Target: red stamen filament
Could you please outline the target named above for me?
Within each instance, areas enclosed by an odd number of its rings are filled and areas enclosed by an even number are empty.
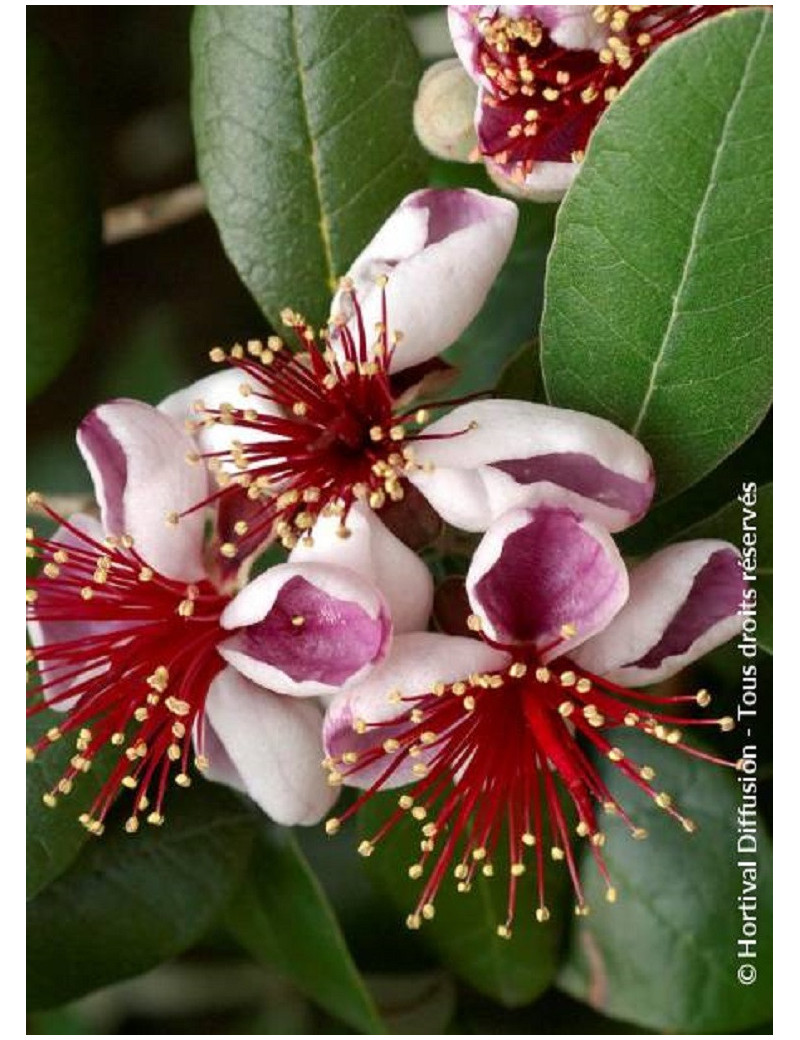
[[[448,873],[454,874],[459,892],[468,892],[477,870],[490,877],[503,827],[507,830],[509,864],[507,917],[496,929],[501,937],[510,937],[517,908],[517,880],[531,865],[536,872],[538,905],[533,909],[538,922],[549,920],[544,881],[545,842],[553,860],[564,860],[572,880],[578,916],[588,913],[567,819],[559,797],[558,784],[569,794],[577,815],[577,835],[587,839],[606,886],[606,898],[613,903],[617,896],[601,852],[606,837],[599,825],[595,806],[622,819],[634,838],[646,838],[611,793],[576,736],[613,763],[632,782],[691,833],[696,825],[675,807],[670,796],[652,785],[656,773],[648,766],[632,762],[606,735],[617,728],[633,728],[697,757],[720,765],[734,765],[684,744],[677,726],[714,725],[730,730],[731,718],[703,719],[662,714],[652,706],[693,702],[705,707],[711,698],[703,689],[695,696],[654,696],[618,686],[583,671],[563,657],[545,668],[537,656],[516,653],[514,662],[505,672],[474,675],[452,684],[439,684],[420,696],[389,695],[409,706],[406,715],[380,724],[357,719],[353,728],[359,735],[389,729],[392,737],[325,761],[331,784],[356,781],[363,770],[381,768],[378,777],[341,816],[327,820],[326,830],[332,835],[401,769],[416,777],[415,784],[399,797],[398,808],[372,838],[361,843],[358,851],[367,856],[407,813],[422,823],[422,857],[408,868],[411,878],[426,877],[417,904],[406,921],[412,929],[434,915],[435,896]]]
[[[475,14],[475,23],[483,38],[478,57],[483,73],[492,83],[492,92],[483,93],[487,124],[481,134],[481,152],[500,163],[515,163],[514,175],[523,179],[539,161],[581,161],[591,133],[603,112],[655,48],[704,20],[729,9],[731,5],[597,5],[591,10],[595,21],[606,30],[605,44],[600,50],[563,48],[554,42],[547,28],[533,17],[515,18],[501,14],[490,18]]]
[[[234,441],[230,449],[196,455],[191,461],[204,460],[220,487],[193,509],[216,503],[240,517],[232,526],[231,539],[219,547],[226,558],[247,556],[271,537],[279,537],[286,548],[292,548],[300,538],[313,545],[311,530],[319,516],[339,516],[339,535],[347,537],[346,515],[356,500],[379,510],[387,500],[398,501],[404,497],[403,478],[419,467],[414,458],[413,442],[435,437],[419,433],[429,418],[429,408],[396,411],[388,367],[402,334],[387,332],[385,278],[380,279],[383,318],[369,340],[358,298],[348,281],[342,287],[355,320],[355,333],[341,320],[317,335],[301,316],[285,310],[283,322],[294,331],[300,350],[292,351],[277,337],[236,346],[227,354],[219,347],[211,351],[211,359],[237,367],[245,378],[240,392],[281,408],[277,416],[226,404],[214,409],[196,401],[197,419],[189,424],[193,433],[216,424],[264,434],[264,440]]]
[[[36,715],[48,706],[65,707],[63,722],[49,730],[27,752],[29,761],[55,741],[74,733],[77,751],[58,783],[42,797],[49,807],[70,791],[77,776],[90,770],[99,750],[110,743],[120,752],[89,812],[79,818],[91,833],[102,834],[106,815],[123,787],[135,791],[134,809],[125,826],[131,834],[139,828],[139,814],[149,809],[148,823],[163,824],[163,802],[170,777],[183,788],[190,785],[189,767],[193,732],[197,727],[201,749],[203,712],[209,686],[224,664],[215,647],[225,635],[218,622],[227,600],[206,580],[188,586],[159,574],[142,559],[127,536],[109,537],[101,544],[50,509],[37,495],[33,502],[70,534],[69,541],[40,538],[28,531],[27,555],[44,561],[40,575],[27,582],[28,621],[49,625],[92,625],[96,630],[43,643],[27,652],[27,662],[37,664],[39,676],[29,684],[29,715]],[[201,750],[193,761],[199,769],[205,765]]]

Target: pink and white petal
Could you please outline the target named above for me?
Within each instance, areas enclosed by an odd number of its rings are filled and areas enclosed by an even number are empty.
[[[361,680],[388,652],[392,634],[391,618],[385,599],[372,583],[346,567],[322,563],[277,565],[251,581],[228,605],[220,618],[223,629],[238,630],[218,648],[225,660],[261,686],[289,696],[304,697],[330,693]]]
[[[347,275],[354,285],[368,335],[382,319],[382,292],[374,280],[380,275],[388,275],[386,298],[389,335],[399,330],[403,336],[392,355],[390,367],[393,372],[415,366],[440,353],[455,340],[480,310],[513,242],[518,216],[515,203],[471,189],[424,189],[408,196],[354,263]],[[352,320],[347,295],[341,292],[333,299],[332,312]]]
[[[169,578],[190,582],[198,580],[204,576],[202,556],[204,515],[201,509],[189,514],[174,526],[169,525],[165,518],[171,513],[179,514],[202,501],[206,494],[206,474],[203,468],[189,463],[186,458],[196,449],[192,439],[167,415],[144,403],[127,399],[119,399],[100,406],[89,413],[78,428],[77,443],[91,474],[105,532],[114,535],[127,534],[133,537],[137,551],[150,567]]]
[[[376,586],[388,604],[395,633],[426,630],[429,621],[433,600],[433,579],[424,562],[389,531],[373,510],[356,503],[347,514],[347,526],[352,535],[344,540],[339,536],[340,520],[335,517],[318,519],[313,530],[313,545],[309,548],[302,539],[289,555],[289,563],[329,563],[348,568]]]
[[[421,439],[414,442],[415,460],[434,466],[432,472],[416,471],[408,477],[447,522],[469,531],[482,531],[507,510],[536,501],[545,485],[550,499],[576,509],[612,531],[621,530],[635,522],[648,510],[654,490],[654,474],[650,456],[636,439],[604,419],[569,410],[512,400],[482,400],[459,406],[426,428]]]
[[[479,61],[479,52],[483,37],[479,25],[480,19],[491,19],[499,10],[498,5],[447,5],[448,26],[455,51],[465,70],[477,84],[491,92],[493,88],[492,80],[485,74]]]
[[[205,410],[218,410],[221,405],[226,403],[239,411],[252,410],[260,416],[282,417],[284,413],[278,405],[261,397],[243,372],[231,365],[222,369],[169,396],[158,405],[159,409],[186,429],[186,423],[197,419],[199,413]],[[279,439],[262,430],[241,426],[215,423],[209,426],[202,426],[193,434],[200,453],[228,452],[235,440],[243,444],[258,443]],[[227,463],[222,467],[230,472],[238,472],[232,463]],[[253,392],[242,394],[241,389],[243,385],[251,387]]]
[[[588,670],[626,686],[645,685],[667,679],[695,660],[739,633],[743,621],[740,613],[744,585],[738,550],[726,542],[703,539],[668,546],[634,568],[630,575],[630,596],[627,604],[605,630],[584,644],[575,656],[576,662]]]
[[[109,667],[107,662],[93,664],[88,646],[84,651],[83,662],[86,666],[80,675],[64,681],[58,681],[59,674],[63,675],[72,673],[75,667],[74,662],[67,667],[47,663],[47,654],[36,663],[42,682],[46,683],[42,691],[46,703],[55,710],[61,712],[69,711],[79,701],[79,696],[69,696],[70,690],[102,674]],[[120,629],[119,623],[86,620],[66,621],[39,620],[30,619],[27,626],[31,644],[35,650],[42,650],[48,646],[86,639]],[[99,519],[83,514],[77,514],[70,517],[69,523],[75,530],[60,526],[52,536],[51,542],[67,552],[78,549],[91,552],[96,556],[101,554],[105,533]]]
[[[569,651],[606,627],[628,598],[628,576],[618,550],[606,530],[568,508],[544,502],[533,508],[512,510],[490,527],[475,552],[465,581],[471,608],[482,619],[484,632],[498,644],[532,644],[546,661]]]
[[[592,50],[599,51],[605,47],[609,34],[608,26],[597,21],[593,15],[594,5],[533,5],[525,8],[528,17],[534,17],[548,30],[551,40],[560,47],[570,50]]]
[[[553,161],[537,162],[526,172],[520,164],[511,162],[502,164],[486,159],[486,170],[493,182],[504,192],[516,198],[542,203],[557,202],[562,199],[571,186],[580,168],[580,164],[570,160],[565,162]],[[484,110],[482,106],[478,111],[481,116]]]
[[[479,640],[435,633],[414,633],[397,636],[389,655],[364,682],[334,698],[326,714],[323,732],[325,752],[337,763],[346,752],[354,752],[362,758],[371,750],[380,748],[385,740],[396,735],[408,726],[408,704],[397,703],[396,693],[411,697],[429,692],[437,682],[452,683],[476,672],[496,671],[507,667],[511,660],[508,654],[490,647]],[[369,787],[391,764],[388,754],[352,770],[336,766],[345,773],[344,782],[350,786]],[[406,760],[381,786],[387,788],[401,786],[415,779],[411,771],[412,762]],[[426,761],[434,752],[424,750],[413,761]],[[385,725],[397,719],[397,726]]]
[[[251,682],[229,666],[219,674],[210,687],[205,710],[206,741],[203,750],[209,762],[208,777],[245,792],[275,821],[285,826],[314,824],[324,816],[335,800],[337,792],[328,785],[321,764],[323,754],[321,737],[322,711],[314,702],[282,697]]]

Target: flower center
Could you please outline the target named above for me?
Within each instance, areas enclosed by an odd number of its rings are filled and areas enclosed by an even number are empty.
[[[374,339],[368,338],[357,297],[349,282],[342,283],[355,320],[349,324],[342,319],[317,334],[300,315],[284,310],[283,323],[294,331],[300,349],[291,350],[277,337],[235,346],[227,353],[219,347],[211,351],[212,361],[228,363],[243,373],[240,394],[262,404],[261,408],[238,408],[226,402],[213,409],[201,401],[195,402],[196,419],[190,424],[193,433],[219,425],[236,427],[243,435],[223,450],[200,452],[191,461],[205,460],[219,488],[195,508],[219,502],[222,528],[230,538],[221,544],[221,553],[228,558],[247,556],[269,537],[277,536],[288,549],[301,537],[312,543],[311,529],[320,515],[340,517],[339,535],[347,537],[346,515],[356,499],[375,509],[404,497],[403,478],[415,468],[413,442],[424,437],[420,430],[430,417],[427,409],[398,410],[390,381],[389,366],[401,334],[387,335],[385,280],[378,280],[383,296],[383,320],[376,325]]]
[[[140,814],[149,810],[148,823],[163,823],[163,801],[171,774],[178,786],[190,786],[189,766],[193,732],[197,748],[202,748],[203,713],[209,686],[225,663],[215,650],[219,641],[232,633],[222,630],[218,621],[230,597],[223,596],[206,580],[188,585],[163,577],[142,559],[128,536],[108,537],[101,544],[78,524],[66,521],[35,496],[28,498],[61,526],[53,539],[38,538],[28,529],[27,554],[44,562],[38,577],[28,581],[26,600],[36,645],[27,651],[27,662],[36,664],[39,676],[30,683],[28,715],[36,715],[49,706],[64,711],[64,721],[48,730],[27,752],[28,760],[56,741],[71,735],[76,741],[76,752],[58,783],[42,797],[46,805],[54,806],[59,795],[69,794],[78,775],[89,771],[98,752],[108,744],[120,751],[90,811],[80,818],[91,833],[102,834],[106,815],[123,787],[135,791],[133,812],[125,826],[130,833],[138,830]],[[201,752],[193,761],[201,770],[206,764]]]
[[[617,896],[601,854],[606,835],[599,825],[597,810],[621,818],[634,838],[646,838],[608,788],[588,753],[591,749],[606,758],[690,833],[696,829],[694,822],[679,812],[669,794],[653,787],[654,769],[630,759],[608,736],[616,728],[636,729],[689,754],[722,765],[732,764],[685,745],[680,726],[716,725],[727,731],[734,724],[730,718],[700,719],[674,714],[671,706],[691,702],[706,707],[711,698],[705,689],[692,696],[656,696],[620,687],[581,670],[564,657],[546,667],[533,655],[515,650],[515,659],[504,672],[471,675],[456,683],[438,683],[421,695],[407,696],[396,690],[389,697],[409,709],[387,723],[355,719],[353,748],[325,762],[332,785],[355,779],[367,770],[378,777],[341,817],[329,819],[325,828],[331,834],[389,781],[414,784],[398,801],[399,809],[371,840],[362,841],[358,851],[366,856],[407,812],[422,827],[421,858],[409,866],[409,876],[425,880],[416,906],[406,922],[413,929],[434,915],[435,896],[448,874],[453,874],[460,892],[468,891],[477,872],[493,877],[501,839],[507,846],[509,863],[507,917],[496,929],[500,937],[510,937],[516,909],[518,880],[530,867],[535,871],[538,897],[535,918],[542,923],[550,917],[545,890],[545,857],[566,862],[576,897],[575,914],[588,914],[570,831],[587,840],[606,885],[606,898],[613,903]],[[570,825],[560,797],[559,786],[571,797],[576,819]]]
[[[476,14],[475,21],[482,38],[477,59],[483,72],[492,84],[492,93],[484,92],[480,151],[500,163],[520,163],[523,177],[537,161],[581,162],[590,134],[603,112],[656,46],[711,16],[728,9],[730,5],[596,5],[591,14],[605,40],[600,49],[577,49],[558,46],[546,26],[532,17],[514,18],[500,14],[489,18]]]

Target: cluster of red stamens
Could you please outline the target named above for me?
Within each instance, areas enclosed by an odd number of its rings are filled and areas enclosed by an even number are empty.
[[[224,634],[218,622],[228,599],[205,580],[189,585],[168,579],[147,565],[128,536],[109,536],[101,543],[61,517],[36,494],[29,496],[29,504],[47,514],[68,535],[46,540],[27,530],[27,556],[43,561],[39,575],[28,582],[26,593],[28,620],[48,627],[57,640],[27,650],[27,662],[36,664],[39,675],[29,684],[29,715],[36,715],[48,706],[64,708],[63,722],[49,729],[27,752],[28,760],[61,738],[74,737],[76,751],[59,782],[42,797],[46,805],[54,806],[59,796],[69,794],[78,775],[89,771],[98,752],[109,744],[119,749],[119,757],[111,768],[92,807],[79,818],[91,833],[102,834],[106,814],[122,789],[134,791],[134,809],[125,826],[130,833],[138,830],[140,814],[150,810],[146,821],[157,825],[163,823],[163,802],[171,774],[178,786],[190,786],[189,761],[201,769],[206,765],[201,752],[193,756],[193,733],[196,747],[202,748],[203,711],[209,686],[225,663],[215,649]]]
[[[197,417],[188,424],[192,433],[216,424],[265,434],[263,442],[249,435],[246,443],[232,438],[229,449],[195,454],[192,461],[203,459],[215,477],[219,488],[195,508],[218,502],[222,527],[229,536],[219,549],[228,558],[247,556],[272,536],[291,549],[301,537],[312,545],[312,528],[320,516],[339,516],[339,535],[347,537],[346,515],[356,500],[376,509],[404,497],[403,478],[417,467],[412,443],[427,438],[419,429],[430,419],[428,409],[398,410],[389,375],[392,357],[401,339],[401,332],[388,334],[385,279],[381,277],[382,321],[376,324],[374,340],[368,336],[359,302],[349,280],[341,284],[353,316],[350,322],[341,317],[317,334],[298,313],[283,311],[283,323],[294,331],[300,349],[292,350],[278,337],[236,345],[227,353],[219,347],[211,351],[212,361],[228,363],[243,372],[240,394],[278,406],[279,415],[224,404],[214,409],[197,400],[194,407]]]
[[[492,91],[482,94],[484,110],[480,126],[480,152],[501,164],[514,163],[513,174],[522,178],[540,161],[581,162],[590,135],[600,117],[656,46],[706,19],[728,9],[729,5],[596,5],[592,10],[593,19],[607,32],[602,49],[568,49],[555,44],[547,28],[533,17],[482,16],[475,7],[475,24],[482,37],[478,58],[482,73],[492,82]]]
[[[617,898],[601,852],[606,836],[599,826],[595,806],[622,819],[635,839],[646,838],[646,831],[636,826],[603,781],[587,750],[603,755],[690,833],[696,824],[676,808],[670,795],[653,787],[654,769],[633,761],[609,739],[609,732],[620,727],[637,730],[698,758],[723,765],[733,764],[686,745],[679,726],[717,726],[726,731],[733,727],[732,718],[700,719],[670,713],[668,706],[692,702],[706,708],[711,696],[703,689],[695,695],[662,696],[625,688],[582,670],[564,657],[543,665],[540,654],[513,647],[514,662],[503,672],[473,674],[455,683],[439,683],[423,694],[410,696],[398,690],[389,693],[390,701],[408,706],[408,711],[387,722],[353,721],[355,734],[388,732],[367,750],[351,750],[325,762],[332,785],[357,780],[361,770],[382,767],[378,779],[340,816],[328,820],[326,830],[331,835],[402,768],[418,778],[398,799],[398,807],[373,837],[360,843],[359,852],[366,856],[408,813],[421,824],[421,856],[409,868],[410,878],[425,878],[418,903],[406,922],[412,929],[434,916],[436,894],[449,872],[456,878],[458,891],[467,892],[477,872],[493,877],[499,841],[506,840],[509,867],[507,917],[496,929],[500,937],[510,937],[516,910],[518,880],[532,865],[536,872],[538,896],[535,917],[540,923],[550,919],[544,890],[546,844],[552,859],[566,862],[576,896],[575,914],[584,915],[588,912],[559,786],[569,795],[577,815],[576,834],[586,839],[606,884],[606,897],[611,903]],[[479,629],[477,617],[471,627]]]

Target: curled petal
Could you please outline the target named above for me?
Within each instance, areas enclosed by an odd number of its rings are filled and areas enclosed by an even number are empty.
[[[414,697],[430,691],[437,682],[451,683],[474,673],[499,670],[509,665],[508,655],[474,639],[431,633],[415,633],[397,636],[387,659],[373,671],[363,683],[334,698],[326,714],[323,737],[326,754],[336,761],[346,754],[361,754],[382,744],[399,730],[407,727],[407,717],[411,706],[396,696]],[[373,766],[362,765],[353,776],[352,785],[367,788],[385,771],[387,764],[384,759]],[[403,764],[382,787],[396,787],[410,782],[414,777],[412,771],[413,762],[424,760],[432,754],[423,749],[419,757]],[[395,729],[391,724],[395,718],[399,722]]]
[[[594,17],[592,5],[448,5],[448,24],[455,51],[467,71],[476,83],[490,91],[494,90],[493,80],[486,75],[479,58],[480,48],[484,40],[480,27],[481,20],[488,21],[500,15],[518,19],[535,19],[547,30],[552,41],[558,46],[568,49],[586,49],[599,50],[605,46],[608,33],[606,27],[598,23]]]
[[[423,437],[414,444],[416,461],[433,465],[432,472],[417,471],[409,477],[447,522],[468,531],[482,531],[509,509],[537,501],[546,486],[548,500],[563,503],[613,531],[624,529],[645,514],[653,496],[654,478],[651,459],[638,441],[606,420],[573,411],[520,401],[482,400],[459,406],[425,429]]]
[[[320,696],[358,681],[387,654],[391,639],[391,618],[384,598],[373,584],[346,567],[320,563],[292,564],[277,565],[250,582],[225,609],[221,618],[222,628],[240,630],[218,647],[224,659],[260,686],[292,696]]]
[[[247,378],[238,368],[226,367],[169,396],[158,405],[159,410],[169,416],[183,428],[187,422],[197,421],[204,410],[218,410],[222,404],[227,404],[240,411],[251,410],[260,415],[280,417],[284,414],[279,406],[255,393],[241,394],[243,384],[247,390]],[[200,453],[229,452],[234,440],[244,444],[257,443],[277,439],[261,428],[255,429],[237,424],[229,425],[216,423],[201,426],[193,433]],[[236,467],[227,461],[222,468],[236,473]]]
[[[321,709],[311,701],[283,697],[255,685],[229,666],[217,675],[211,686],[206,704],[203,751],[209,761],[208,778],[245,792],[276,822],[288,826],[315,824],[328,810],[337,796],[327,783],[322,768]]]
[[[395,372],[422,363],[450,345],[477,314],[512,245],[517,223],[517,209],[514,203],[470,189],[424,189],[407,196],[347,272],[355,288],[369,335],[382,318],[382,293],[374,279],[387,274],[386,297],[390,341],[393,332],[400,331],[403,337],[392,354],[390,369]],[[348,296],[340,291],[332,303],[332,313],[351,318]]]
[[[536,162],[529,170],[524,170],[521,165],[510,162],[502,165],[487,158],[486,169],[493,182],[504,192],[518,198],[543,203],[560,201],[571,186],[580,167],[578,163],[571,161],[548,161]]]
[[[289,557],[291,563],[333,564],[348,568],[376,586],[387,602],[395,632],[421,631],[427,627],[433,600],[433,582],[429,571],[421,559],[390,532],[371,509],[356,503],[349,512],[346,521],[351,536],[343,540],[339,535],[340,521],[338,517],[320,518],[313,528],[313,544],[309,547],[302,538]]]
[[[206,474],[200,466],[188,464],[187,458],[194,450],[194,442],[171,418],[149,405],[134,400],[120,399],[100,406],[89,413],[78,428],[77,442],[92,477],[105,531],[112,535],[128,534],[133,537],[137,551],[148,565],[167,577],[188,582],[203,578],[202,546],[204,518],[201,511],[190,514],[174,527],[166,522],[170,514],[180,514],[203,499],[206,489]]]
[[[593,50],[600,51],[606,44],[609,33],[607,25],[598,22],[593,15],[593,5],[534,5],[517,9],[527,12],[527,16],[536,18],[549,32],[550,38],[557,46],[570,50]]]
[[[703,539],[668,546],[634,568],[630,575],[630,595],[628,603],[606,629],[582,646],[574,658],[584,668],[626,686],[644,685],[668,678],[690,663],[737,634],[741,630],[744,581],[738,552],[731,544],[717,540]]]
[[[627,571],[613,541],[604,529],[563,506],[543,503],[533,508],[512,510],[489,529],[476,550],[465,582],[472,610],[481,618],[483,629],[491,639],[502,644],[532,644],[546,661],[570,650],[607,626],[628,598]]]

